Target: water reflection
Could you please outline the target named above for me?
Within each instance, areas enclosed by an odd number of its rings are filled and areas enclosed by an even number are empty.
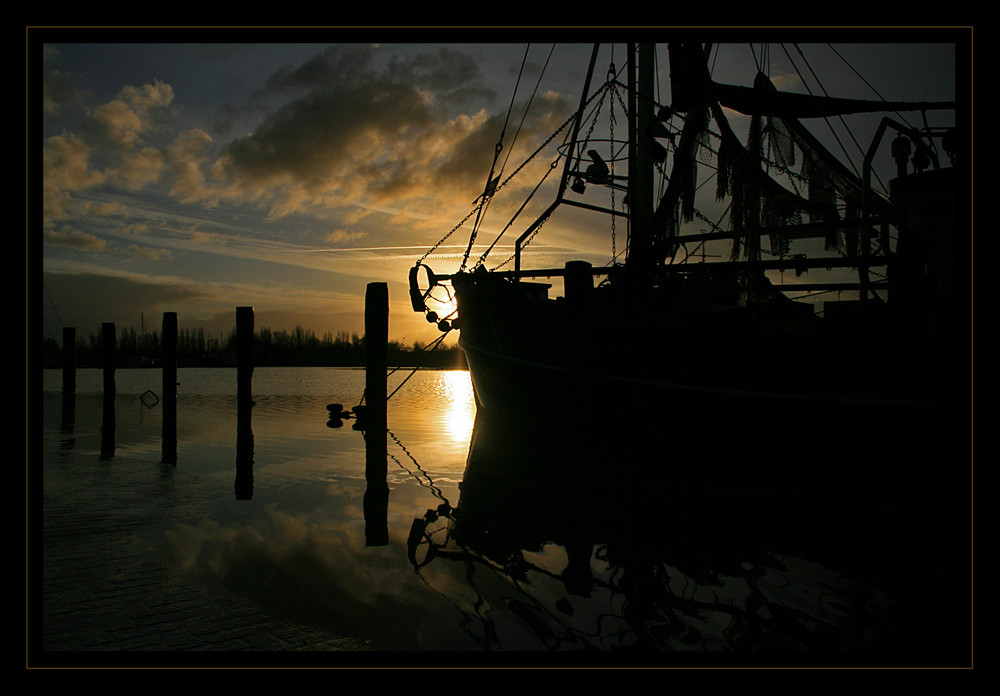
[[[869,652],[947,645],[950,638],[929,620],[920,636],[911,633],[903,616],[923,609],[924,594],[901,596],[900,563],[904,577],[917,571],[894,527],[878,524],[879,513],[859,512],[838,499],[823,500],[775,490],[727,489],[724,481],[695,486],[670,482],[661,460],[640,461],[614,457],[619,448],[602,449],[587,428],[558,432],[478,416],[457,506],[441,504],[412,521],[406,552],[415,572],[432,586],[437,579],[456,600],[460,595],[451,584],[460,574],[474,599],[464,601],[465,627],[482,650],[622,650],[688,652]],[[440,574],[444,565],[454,565],[456,571]]]
[[[620,424],[604,419],[558,432],[477,417],[468,372],[421,372],[390,401],[387,485],[371,486],[365,479],[365,441],[353,428],[328,429],[326,405],[335,399],[351,406],[363,390],[363,372],[347,370],[259,370],[255,375],[253,422],[237,410],[232,372],[182,370],[178,411],[175,498],[183,501],[184,517],[164,509],[165,524],[143,533],[182,578],[240,593],[273,610],[355,637],[380,650],[709,652],[872,651],[948,646],[954,635],[942,629],[955,586],[945,577],[939,549],[918,536],[937,522],[930,508],[902,514],[886,509],[857,514],[838,498],[797,497],[782,490],[726,489],[725,478],[697,487],[684,470],[705,473],[710,463],[696,458],[682,460],[660,441],[631,449],[613,438]],[[98,473],[97,496],[126,476],[139,480],[159,457],[161,425],[138,396],[157,387],[158,373],[120,372],[116,464],[100,468],[52,465],[98,458],[103,413],[99,373],[82,374],[76,413],[61,411],[57,380],[45,402],[54,443],[45,466],[47,496],[80,496],[80,477]],[[233,501],[234,453],[237,461],[237,501]]]
[[[469,443],[472,434],[475,420],[474,395],[471,380],[467,371],[458,370],[440,371],[440,387],[443,392],[443,400],[445,407],[442,416],[444,431],[453,442],[460,443]]]
[[[252,416],[253,404],[250,399],[241,399],[238,404],[237,423],[236,458],[236,477],[234,487],[236,500],[249,500],[253,499],[254,479],[254,440],[252,424]]]

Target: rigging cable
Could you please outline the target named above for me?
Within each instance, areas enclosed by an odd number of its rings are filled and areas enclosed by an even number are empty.
[[[886,101],[885,97],[863,76],[857,70],[832,44],[826,44],[836,56],[841,59],[848,68],[882,101]],[[913,127],[902,114],[894,110],[894,114],[899,118],[902,123],[911,128]]]
[[[555,48],[555,43],[550,48],[549,53],[536,81],[535,87],[522,114],[521,119],[505,158],[504,162],[501,168],[501,172],[505,169],[511,155],[518,136],[523,127],[532,103],[538,91],[542,78],[545,74]],[[522,205],[492,243],[481,256],[476,265],[477,267],[482,264],[503,235],[511,226],[541,185],[551,172],[552,168],[550,168],[529,197]],[[463,259],[463,268],[466,263]],[[471,243],[469,249],[471,252]]]
[[[393,397],[399,390],[423,365],[431,354],[438,348],[451,329],[444,332],[431,343],[429,347],[424,349],[426,353],[423,360],[418,364],[386,398],[387,401]],[[400,368],[397,368],[388,374],[390,375]]]
[[[49,301],[56,316],[56,318],[61,328],[65,328],[65,324],[62,319],[57,306],[47,286],[43,280],[43,287],[45,294]],[[45,322],[46,324],[48,321],[46,317]],[[46,315],[43,313],[43,317]]]
[[[475,240],[482,217],[484,206],[488,205],[496,188],[495,184],[499,175],[495,176],[496,168],[500,153],[503,148],[503,142],[515,101],[520,80],[524,72],[527,56],[530,49],[530,43],[526,47],[519,72],[511,98],[504,124],[501,130],[500,137],[495,147],[494,158],[484,191],[479,200],[479,205],[477,209],[477,217],[473,227],[468,246],[461,263],[460,270],[465,269]]]
[[[832,45],[828,44],[828,46],[835,55],[842,60],[847,67],[867,86],[878,99],[884,102],[886,101],[885,97],[863,76],[857,70],[844,56],[835,49]],[[902,124],[915,131],[917,130],[904,115],[897,110],[893,110],[893,114],[899,119]],[[926,111],[922,112],[924,125],[925,130],[929,130]],[[933,138],[928,138],[928,143],[932,150],[936,150],[936,145]],[[885,189],[885,185],[881,180],[877,172],[873,172],[881,185],[882,184]]]
[[[523,127],[525,121],[534,99],[537,95],[540,84],[542,79],[545,74],[555,48],[555,43],[550,48],[549,53],[536,81],[535,87],[528,101],[522,114],[520,122],[509,147],[503,164],[500,169],[502,173],[513,151],[513,147],[516,142],[517,138]]]
[[[855,174],[860,179],[860,174],[841,140],[830,124],[830,119],[825,116],[822,118],[830,128],[831,135],[836,141]],[[793,44],[813,77],[817,82],[824,95],[829,96],[829,95],[807,60],[798,44]],[[802,80],[803,84],[811,96],[815,96],[803,78],[802,74],[795,64],[791,55],[785,45],[781,44],[782,48],[797,74]],[[864,152],[841,114],[838,118],[847,131],[858,150]]]
[[[579,110],[573,112],[544,142],[540,144],[538,148],[526,158],[520,166],[497,187],[497,191],[517,175],[530,162],[555,139],[558,135],[578,118]],[[591,102],[600,95],[603,95],[607,85],[590,97],[583,106],[587,106]],[[562,155],[560,154],[554,162],[550,164],[549,171],[543,176],[542,181],[550,174],[557,164],[559,159]],[[477,264],[477,266],[485,262],[486,256],[499,240],[499,236],[487,251],[487,253],[482,256]],[[515,258],[513,254],[492,270],[495,270],[505,265]],[[536,229],[529,240],[525,242],[523,249],[537,233],[538,229]],[[501,237],[510,227],[509,223],[506,228],[501,233]],[[520,213],[524,207],[522,204],[522,208],[515,214],[515,219]],[[531,195],[533,195],[542,182],[539,182],[539,184]],[[568,153],[566,157],[572,157],[572,153]],[[564,146],[568,144],[566,140],[564,140],[563,145]],[[471,214],[464,219],[467,220],[471,216]],[[443,240],[437,244],[439,245],[445,240]],[[598,104],[598,109],[601,107]],[[513,223],[514,219],[510,221]]]

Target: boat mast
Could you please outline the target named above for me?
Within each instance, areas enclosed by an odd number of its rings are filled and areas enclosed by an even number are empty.
[[[524,244],[563,201],[573,160],[572,152],[567,156],[558,192],[554,201],[520,236],[516,241],[514,258],[515,272],[519,273],[521,269],[521,251]],[[570,142],[575,146],[578,140],[579,133],[583,120],[585,106],[588,100],[590,86],[599,50],[599,44],[595,44],[593,47],[583,88]]]
[[[653,161],[648,148],[643,146],[645,138],[650,137],[654,121],[653,79],[654,75],[654,44],[638,44],[629,44],[627,61],[629,105],[628,122],[629,131],[628,142],[628,192],[630,239],[627,259],[644,266],[651,257],[652,241],[650,237],[650,225],[653,215],[654,202]]]

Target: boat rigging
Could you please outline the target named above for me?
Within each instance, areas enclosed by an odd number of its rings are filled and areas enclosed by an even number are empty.
[[[943,356],[928,322],[941,317],[956,295],[946,276],[956,243],[954,163],[958,157],[951,129],[909,127],[896,117],[883,116],[858,174],[839,160],[803,124],[803,119],[862,113],[955,109],[954,102],[889,102],[780,92],[761,70],[750,88],[715,81],[707,70],[711,46],[681,43],[669,45],[670,103],[660,103],[654,81],[655,50],[649,45],[629,45],[623,75],[612,62],[605,82],[591,92],[599,51],[592,51],[577,111],[542,146],[563,138],[541,180],[562,166],[555,198],[521,231],[511,256],[488,269],[485,262],[496,242],[470,267],[471,240],[459,272],[438,276],[425,263],[432,249],[410,271],[411,303],[444,331],[459,329],[480,408],[514,409],[543,393],[609,389],[620,403],[671,401],[662,395],[721,389],[769,399],[835,398],[892,402],[913,396],[912,371]],[[524,268],[525,249],[563,207],[610,215],[611,259],[601,262],[580,258],[559,267]],[[872,189],[875,158],[890,132],[897,170],[888,198]],[[483,229],[479,214],[511,179],[496,174],[499,145],[483,196],[476,203],[476,235]],[[446,287],[457,298],[458,311],[442,317],[428,305],[436,287]],[[527,281],[562,277],[565,294],[549,298],[549,283]],[[840,355],[868,355],[874,347],[888,359],[842,362]],[[497,242],[526,210],[523,203],[499,233]],[[820,282],[800,278],[810,271],[825,271],[831,276]],[[926,347],[928,352],[899,358],[912,344]],[[625,252],[620,254],[619,223],[624,222]],[[815,304],[813,292],[838,298]],[[598,191],[608,192],[611,203],[595,201]],[[514,173],[542,154],[540,146]],[[710,228],[691,232],[692,222]],[[735,116],[746,134],[737,135]]]

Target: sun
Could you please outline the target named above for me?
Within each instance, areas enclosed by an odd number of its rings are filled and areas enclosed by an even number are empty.
[[[427,298],[427,308],[435,312],[440,319],[454,319],[457,315],[458,308],[456,299],[449,288],[442,288],[443,292],[434,291],[436,292]]]

